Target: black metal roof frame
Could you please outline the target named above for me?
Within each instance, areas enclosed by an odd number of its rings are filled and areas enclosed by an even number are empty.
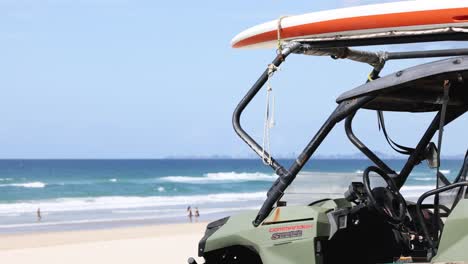
[[[375,98],[362,108],[385,111],[424,112],[436,111],[439,110],[443,95],[443,86],[445,81],[449,81],[451,85],[449,107],[468,107],[468,56],[461,56],[422,64],[390,74],[367,83],[344,93],[337,98],[337,103],[356,98],[371,95]]]

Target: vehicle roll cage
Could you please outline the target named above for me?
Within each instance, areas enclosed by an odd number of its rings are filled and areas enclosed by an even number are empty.
[[[429,231],[425,222],[422,209],[424,205],[423,204],[425,199],[431,196],[437,195],[443,192],[458,188],[468,187],[468,182],[464,181],[462,182],[458,182],[429,191],[421,195],[418,200],[416,204],[416,211],[418,220],[421,225],[422,230],[425,237],[431,249],[431,257],[437,254],[438,243],[432,239]],[[451,209],[442,207],[449,215]],[[443,222],[438,224],[443,225]]]
[[[253,226],[259,226],[271,212],[276,202],[282,197],[285,190],[292,182],[303,167],[336,124],[346,119],[345,130],[350,141],[365,155],[380,168],[393,177],[398,188],[402,186],[413,169],[415,165],[421,162],[423,153],[438,129],[440,124],[440,111],[434,118],[407,161],[399,174],[394,171],[379,158],[356,137],[352,130],[352,121],[357,111],[366,104],[374,99],[376,95],[366,95],[340,102],[336,108],[289,168],[288,170],[262,148],[241,126],[240,119],[243,111],[266,83],[273,68],[273,71],[285,61],[286,57],[293,53],[310,55],[329,56],[335,59],[349,59],[371,65],[373,69],[368,78],[370,80],[376,79],[387,61],[405,59],[443,57],[462,55],[468,55],[468,49],[457,49],[422,51],[400,52],[371,52],[352,49],[347,47],[329,48],[318,48],[307,43],[293,41],[283,45],[272,62],[242,99],[234,111],[232,121],[234,129],[241,139],[258,155],[265,161],[269,161],[269,165],[275,172],[279,176],[267,193],[267,197],[253,222]],[[468,109],[448,108],[445,118],[445,125],[462,115]]]

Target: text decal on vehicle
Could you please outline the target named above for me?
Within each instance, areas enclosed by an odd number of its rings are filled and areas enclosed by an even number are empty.
[[[286,226],[282,227],[278,227],[270,228],[269,231],[271,233],[275,232],[290,231],[302,230],[307,229],[311,229],[312,227],[312,225],[308,224],[304,224],[302,225]]]
[[[302,230],[296,230],[298,231],[293,231],[278,233],[273,233],[271,237],[272,240],[283,239],[289,238],[302,237]]]
[[[303,225],[299,225],[291,226],[280,227],[270,228],[268,232],[273,233],[271,237],[272,240],[284,239],[291,238],[302,237],[304,228],[305,229],[311,229],[313,225],[307,224]]]

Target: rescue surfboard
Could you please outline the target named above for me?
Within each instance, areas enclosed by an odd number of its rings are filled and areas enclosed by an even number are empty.
[[[412,39],[416,36],[438,35],[435,40],[453,40],[448,37],[450,33],[454,33],[468,36],[468,0],[451,0],[439,1],[417,0],[360,6],[316,12],[300,15],[283,17],[279,19],[258,25],[248,29],[235,36],[231,43],[233,48],[270,48],[277,47],[278,41],[302,40],[317,41],[329,41],[369,39],[381,39],[384,45],[386,40],[390,40],[395,37]]]

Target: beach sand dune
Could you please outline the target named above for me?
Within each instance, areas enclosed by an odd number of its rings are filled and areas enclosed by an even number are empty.
[[[1,263],[28,264],[32,263],[57,264],[73,264],[84,263],[89,264],[100,263],[126,264],[165,263],[187,263],[188,256],[197,256],[198,241],[203,235],[206,224],[201,222],[194,224],[181,224],[150,226],[130,228],[121,228],[104,230],[63,232],[4,236],[0,236],[0,255]]]

